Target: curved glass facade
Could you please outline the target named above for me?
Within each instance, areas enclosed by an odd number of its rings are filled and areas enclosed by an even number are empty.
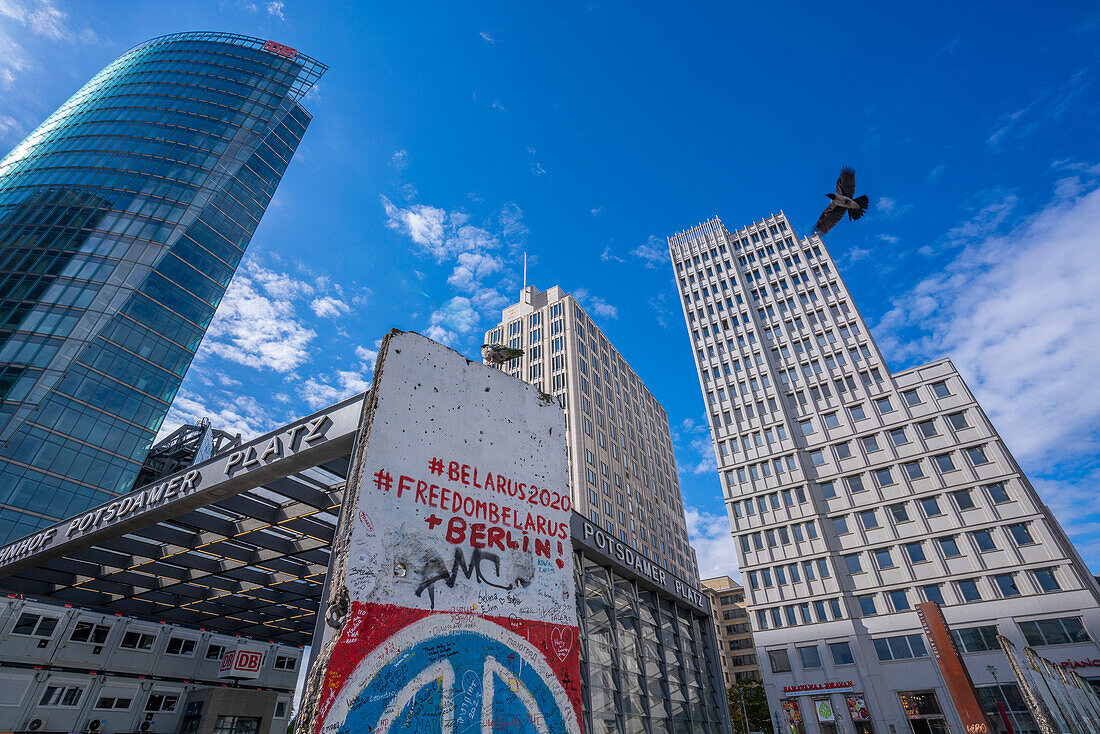
[[[101,71],[0,162],[0,544],[130,489],[217,306],[311,118],[299,102],[327,67],[281,44],[223,33],[184,33],[154,39],[131,50]]]

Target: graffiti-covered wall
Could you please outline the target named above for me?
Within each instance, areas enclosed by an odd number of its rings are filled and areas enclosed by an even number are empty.
[[[330,576],[330,627],[303,703],[317,733],[414,731],[421,732],[580,732],[580,678],[564,415],[524,382],[477,363],[416,334],[392,332],[383,345],[352,465]]]

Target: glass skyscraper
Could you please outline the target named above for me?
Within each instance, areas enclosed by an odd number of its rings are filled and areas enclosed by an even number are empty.
[[[328,67],[282,44],[230,34],[197,32],[160,37],[133,48],[99,73],[0,162],[0,543],[12,539],[129,490],[220,300],[311,118],[299,102]]]

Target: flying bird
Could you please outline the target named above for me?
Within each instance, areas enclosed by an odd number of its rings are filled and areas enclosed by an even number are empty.
[[[853,168],[845,166],[842,170],[836,182],[836,194],[825,194],[831,201],[820,217],[815,227],[816,231],[822,234],[826,233],[840,221],[846,211],[850,220],[857,220],[863,216],[869,205],[869,200],[866,194],[855,198],[855,172]]]
[[[500,344],[483,344],[481,348],[482,355],[487,364],[500,365],[512,359],[520,357],[524,353],[522,349],[511,348]]]

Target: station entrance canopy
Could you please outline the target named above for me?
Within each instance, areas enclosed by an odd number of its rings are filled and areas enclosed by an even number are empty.
[[[343,496],[347,470],[365,396],[361,394],[295,422],[0,548],[0,591],[296,645],[310,645]]]

